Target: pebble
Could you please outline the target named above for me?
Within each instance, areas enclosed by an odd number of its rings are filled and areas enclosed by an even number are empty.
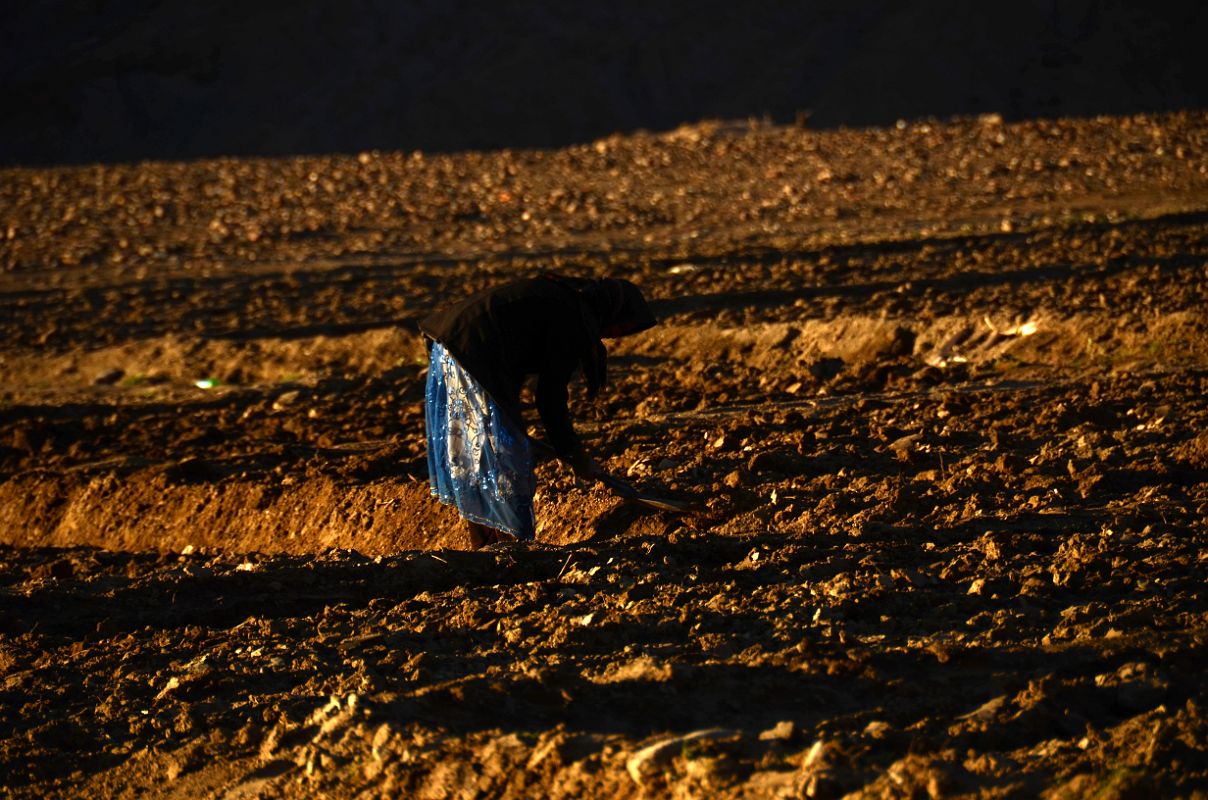
[[[775,470],[778,465],[778,454],[773,451],[762,451],[755,454],[749,459],[747,467],[750,472],[759,473]]]
[[[895,453],[900,460],[907,460],[910,456],[917,448],[921,435],[916,433],[904,436],[896,440],[889,445],[889,449]]]
[[[760,733],[758,738],[763,741],[789,741],[795,736],[796,732],[795,724],[790,720],[784,720],[777,723],[775,726]]]
[[[275,410],[281,410],[295,403],[300,398],[300,392],[297,390],[291,390],[280,395],[273,401],[272,408]]]
[[[669,737],[658,741],[636,752],[627,759],[626,768],[633,780],[641,786],[652,777],[661,772],[661,768],[676,755],[682,752],[685,746],[692,742],[725,739],[737,736],[738,732],[730,729],[713,728],[698,730],[684,735]]]
[[[976,709],[957,718],[964,720],[974,720],[983,721],[992,719],[1007,705],[1007,699],[1005,695],[999,695],[987,701]]]
[[[122,379],[125,375],[123,370],[115,368],[101,373],[94,380],[94,385],[111,385],[115,384]]]

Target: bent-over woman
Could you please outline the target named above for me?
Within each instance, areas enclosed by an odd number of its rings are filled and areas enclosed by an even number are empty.
[[[548,274],[484,290],[424,319],[419,327],[432,340],[425,409],[431,491],[441,502],[454,505],[467,522],[472,549],[510,538],[529,540],[535,535],[533,500],[536,488],[533,449],[520,408],[520,390],[528,377],[536,376],[535,399],[540,419],[556,455],[584,479],[607,478],[597,461],[585,450],[573,428],[568,407],[568,385],[577,367],[584,373],[589,398],[596,395],[606,380],[606,350],[601,339],[630,335],[657,323],[637,285],[621,279],[577,279]]]

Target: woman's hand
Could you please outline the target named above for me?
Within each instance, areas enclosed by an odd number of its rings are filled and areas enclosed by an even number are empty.
[[[637,490],[625,481],[606,472],[594,458],[584,452],[581,452],[569,461],[578,479],[594,482],[600,482],[616,495],[623,497],[634,497],[638,494]]]
[[[571,458],[569,462],[576,476],[582,480],[593,481],[602,480],[607,474],[596,460],[587,453],[581,450]]]

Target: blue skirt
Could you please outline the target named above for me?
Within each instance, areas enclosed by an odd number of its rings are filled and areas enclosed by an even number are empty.
[[[533,456],[527,435],[508,419],[499,406],[469,373],[465,371],[440,343],[432,344],[427,382],[425,412],[428,465],[432,495],[447,504],[454,505],[465,519],[506,532],[520,539],[531,540],[535,533],[533,502],[536,485]]]

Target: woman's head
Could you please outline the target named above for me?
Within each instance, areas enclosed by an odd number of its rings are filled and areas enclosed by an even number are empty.
[[[629,335],[652,327],[658,323],[639,288],[631,282],[623,279],[606,278],[591,281],[580,289],[597,319],[600,337],[611,338]]]
[[[630,281],[612,278],[596,279],[570,278],[547,272],[544,277],[574,290],[581,302],[585,333],[589,339],[584,344],[582,364],[589,397],[595,397],[606,381],[607,352],[600,339],[630,335],[654,326],[657,322],[639,288]]]

